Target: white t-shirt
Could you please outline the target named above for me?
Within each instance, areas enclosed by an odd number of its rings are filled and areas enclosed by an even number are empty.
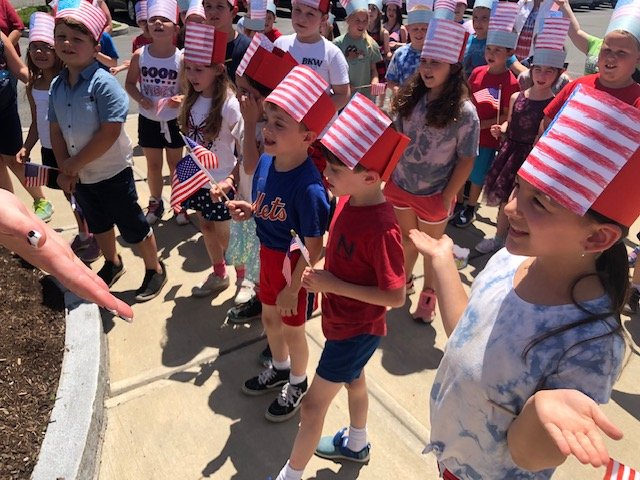
[[[176,48],[174,53],[171,57],[161,58],[153,57],[149,51],[149,46],[142,46],[142,51],[140,57],[140,76],[139,80],[141,93],[146,97],[153,101],[153,106],[150,110],[139,106],[139,113],[150,120],[159,121],[168,121],[177,118],[179,110],[178,108],[165,107],[158,112],[158,102],[163,99],[171,97],[180,94],[180,87],[179,74],[182,52]]]
[[[41,90],[33,88],[32,93],[36,111],[36,121],[39,139],[42,147],[50,149],[52,148],[50,136],[50,126],[47,115],[48,115],[49,97],[49,90]]]
[[[295,34],[285,35],[278,38],[274,43],[275,46],[290,53],[299,64],[308,66],[318,73],[331,85],[344,85],[349,84],[349,72],[347,62],[341,50],[335,45],[323,37],[320,41],[313,43],[303,43],[297,40],[297,35]]]
[[[217,154],[219,166],[215,169],[209,169],[216,182],[222,182],[232,171],[236,163],[234,152],[237,143],[239,151],[241,147],[244,125],[240,110],[239,103],[235,96],[230,91],[221,111],[222,123],[218,136],[213,141],[205,143],[204,136],[202,129],[211,108],[212,99],[200,96],[191,108],[188,125],[188,136],[195,141]]]

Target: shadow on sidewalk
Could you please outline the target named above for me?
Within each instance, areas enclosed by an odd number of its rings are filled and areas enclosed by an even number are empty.
[[[633,394],[619,391],[614,389],[611,394],[611,398],[622,408],[635,418],[636,420],[640,420],[640,394]]]

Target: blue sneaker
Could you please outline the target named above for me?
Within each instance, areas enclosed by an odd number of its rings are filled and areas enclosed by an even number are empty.
[[[320,440],[318,445],[314,452],[316,456],[331,460],[347,460],[359,463],[365,463],[369,461],[371,444],[369,442],[362,450],[355,452],[346,447],[348,441],[347,428],[344,428],[337,432],[333,437],[329,436],[323,436]]]

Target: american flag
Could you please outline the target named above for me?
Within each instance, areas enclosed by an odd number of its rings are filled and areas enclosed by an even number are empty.
[[[206,24],[201,24],[193,22],[188,22],[185,35],[185,44],[189,48],[185,48],[184,59],[191,62],[198,64],[210,65],[211,63],[214,46],[214,33],[215,29],[211,26]]]
[[[435,0],[434,7],[434,11],[439,10],[448,10],[452,12],[455,12],[456,4],[457,4],[456,0]]]
[[[462,25],[455,22],[441,19],[433,19],[429,24],[426,38],[424,42],[421,57],[426,58],[431,58],[450,63],[456,63],[460,61],[466,44],[467,33]]]
[[[250,19],[265,19],[266,17],[267,0],[250,0]]]
[[[310,258],[308,250],[294,230],[291,230],[292,238],[289,248],[286,253],[282,268],[282,273],[285,279],[288,286],[292,285],[291,284],[292,278],[291,253],[295,251],[300,251],[302,256],[306,261],[309,266],[310,264]]]
[[[490,17],[489,30],[496,31],[512,32],[514,27],[515,21],[520,7],[519,3],[515,3],[503,1],[493,2],[493,5]]]
[[[183,137],[189,154],[179,161],[176,167],[172,180],[172,185],[170,203],[173,209],[178,206],[201,188],[210,182],[209,177],[203,170],[217,168],[218,164],[217,157],[212,152],[197,144],[187,137]]]
[[[570,22],[569,18],[559,17],[549,17],[544,19],[544,23],[541,31],[536,38],[536,49],[541,49],[562,50],[569,30]]]
[[[376,84],[371,84],[370,89],[370,94],[373,96],[384,95],[386,90],[387,84],[385,83],[378,83]]]
[[[156,106],[156,115],[159,115],[167,106],[171,98],[167,97],[163,97],[163,98],[158,99]]]
[[[25,186],[30,187],[35,187],[42,186],[47,184],[49,178],[49,174],[50,170],[57,170],[52,167],[31,163],[24,163],[25,171],[24,169],[25,181]]]
[[[498,109],[500,105],[499,104],[499,88],[485,88],[472,94],[477,105],[478,104],[483,103],[487,103],[491,104],[494,108]]]
[[[640,479],[640,475],[637,471],[632,468],[625,465],[613,459],[610,459],[605,475],[603,480],[633,480]]]
[[[344,9],[346,9],[348,4],[352,1],[350,0],[339,0],[341,5]]]
[[[236,71],[239,76],[243,76],[246,69],[254,55],[258,49],[260,47],[264,48],[270,52],[272,52],[274,48],[273,43],[265,36],[259,32],[255,32],[253,36],[252,40],[243,57]]]

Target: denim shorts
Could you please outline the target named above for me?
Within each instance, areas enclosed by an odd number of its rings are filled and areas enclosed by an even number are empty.
[[[326,340],[316,372],[319,376],[328,381],[335,383],[344,383],[349,384],[360,377],[362,371],[377,348],[381,340],[381,336],[366,334],[362,334],[354,337],[342,340]]]
[[[151,233],[151,229],[141,208],[137,202],[138,198],[131,168],[127,167],[123,171],[108,179],[92,184],[84,184],[78,183],[74,195],[86,218],[90,233],[99,234],[107,232],[116,225],[125,241],[130,244],[136,244],[141,242]]]

